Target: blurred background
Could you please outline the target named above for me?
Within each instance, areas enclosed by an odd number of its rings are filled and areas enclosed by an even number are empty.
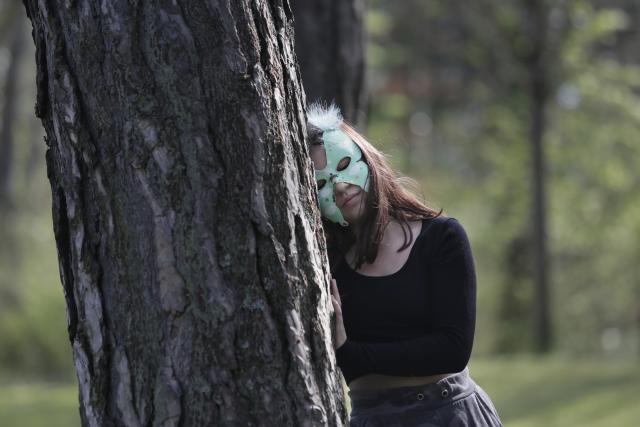
[[[357,121],[362,131],[388,156],[396,170],[417,180],[427,204],[459,219],[468,233],[474,254],[478,281],[478,308],[476,336],[470,368],[472,377],[488,392],[506,426],[634,426],[640,418],[640,86],[640,3],[636,0],[511,1],[407,0],[400,2],[369,0],[365,8],[367,113]],[[42,125],[35,117],[35,50],[24,8],[18,0],[1,0],[0,13],[0,426],[79,426],[76,379],[66,328],[66,316],[52,227],[50,186],[47,179]]]

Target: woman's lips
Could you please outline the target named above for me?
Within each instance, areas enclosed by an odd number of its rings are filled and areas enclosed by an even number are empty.
[[[358,193],[352,196],[343,203],[343,207],[353,204],[353,203],[360,193]]]

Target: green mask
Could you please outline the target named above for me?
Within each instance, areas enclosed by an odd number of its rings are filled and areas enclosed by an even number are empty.
[[[316,181],[325,180],[323,186],[318,188],[319,203],[322,216],[345,227],[350,225],[344,218],[339,208],[336,204],[334,191],[336,183],[343,182],[357,185],[367,192],[369,188],[369,169],[363,158],[361,150],[348,135],[338,128],[324,131],[322,138],[326,154],[327,164],[323,169],[315,170]],[[347,168],[337,171],[338,164],[345,157],[351,158]]]

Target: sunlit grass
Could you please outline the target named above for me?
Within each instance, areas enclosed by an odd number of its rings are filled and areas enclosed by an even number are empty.
[[[556,426],[597,427],[635,427],[640,419],[640,365],[632,362],[623,362],[608,363],[589,360],[577,361],[555,356],[537,358],[533,356],[517,356],[519,357],[473,358],[469,364],[470,375],[490,396],[505,426],[510,427],[552,427]],[[350,412],[350,402],[346,402]]]
[[[78,406],[78,393],[77,386],[72,383],[26,382],[2,381],[0,385],[0,426],[14,427],[71,427],[80,425]]]
[[[470,366],[471,376],[489,393],[506,425],[518,427],[541,426],[577,426],[594,427],[599,426],[615,427],[634,426],[640,418],[640,366],[632,362],[621,362],[609,363],[605,361],[587,360],[571,360],[553,356],[538,359],[533,356],[513,358],[497,358],[490,360],[471,361]]]
[[[556,356],[537,358],[533,356],[518,356],[518,357],[472,358],[469,367],[472,378],[488,393],[496,407],[506,427],[552,427],[556,426],[597,427],[633,427],[640,421],[640,366],[632,362],[608,362],[592,360],[573,360]],[[0,426],[13,426],[28,427],[37,426],[66,427],[79,425],[78,394],[76,385],[72,383],[59,383],[0,379]],[[347,405],[350,412],[350,403],[347,399]]]

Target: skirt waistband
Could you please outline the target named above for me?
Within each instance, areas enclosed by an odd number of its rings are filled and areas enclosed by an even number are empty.
[[[401,405],[419,402],[423,405],[436,407],[446,403],[469,395],[475,391],[475,382],[470,378],[468,365],[464,370],[441,379],[436,382],[422,385],[414,386],[399,387],[379,390],[349,390],[348,394],[350,398],[352,407],[352,411],[358,412],[379,406],[385,403],[392,405]]]

